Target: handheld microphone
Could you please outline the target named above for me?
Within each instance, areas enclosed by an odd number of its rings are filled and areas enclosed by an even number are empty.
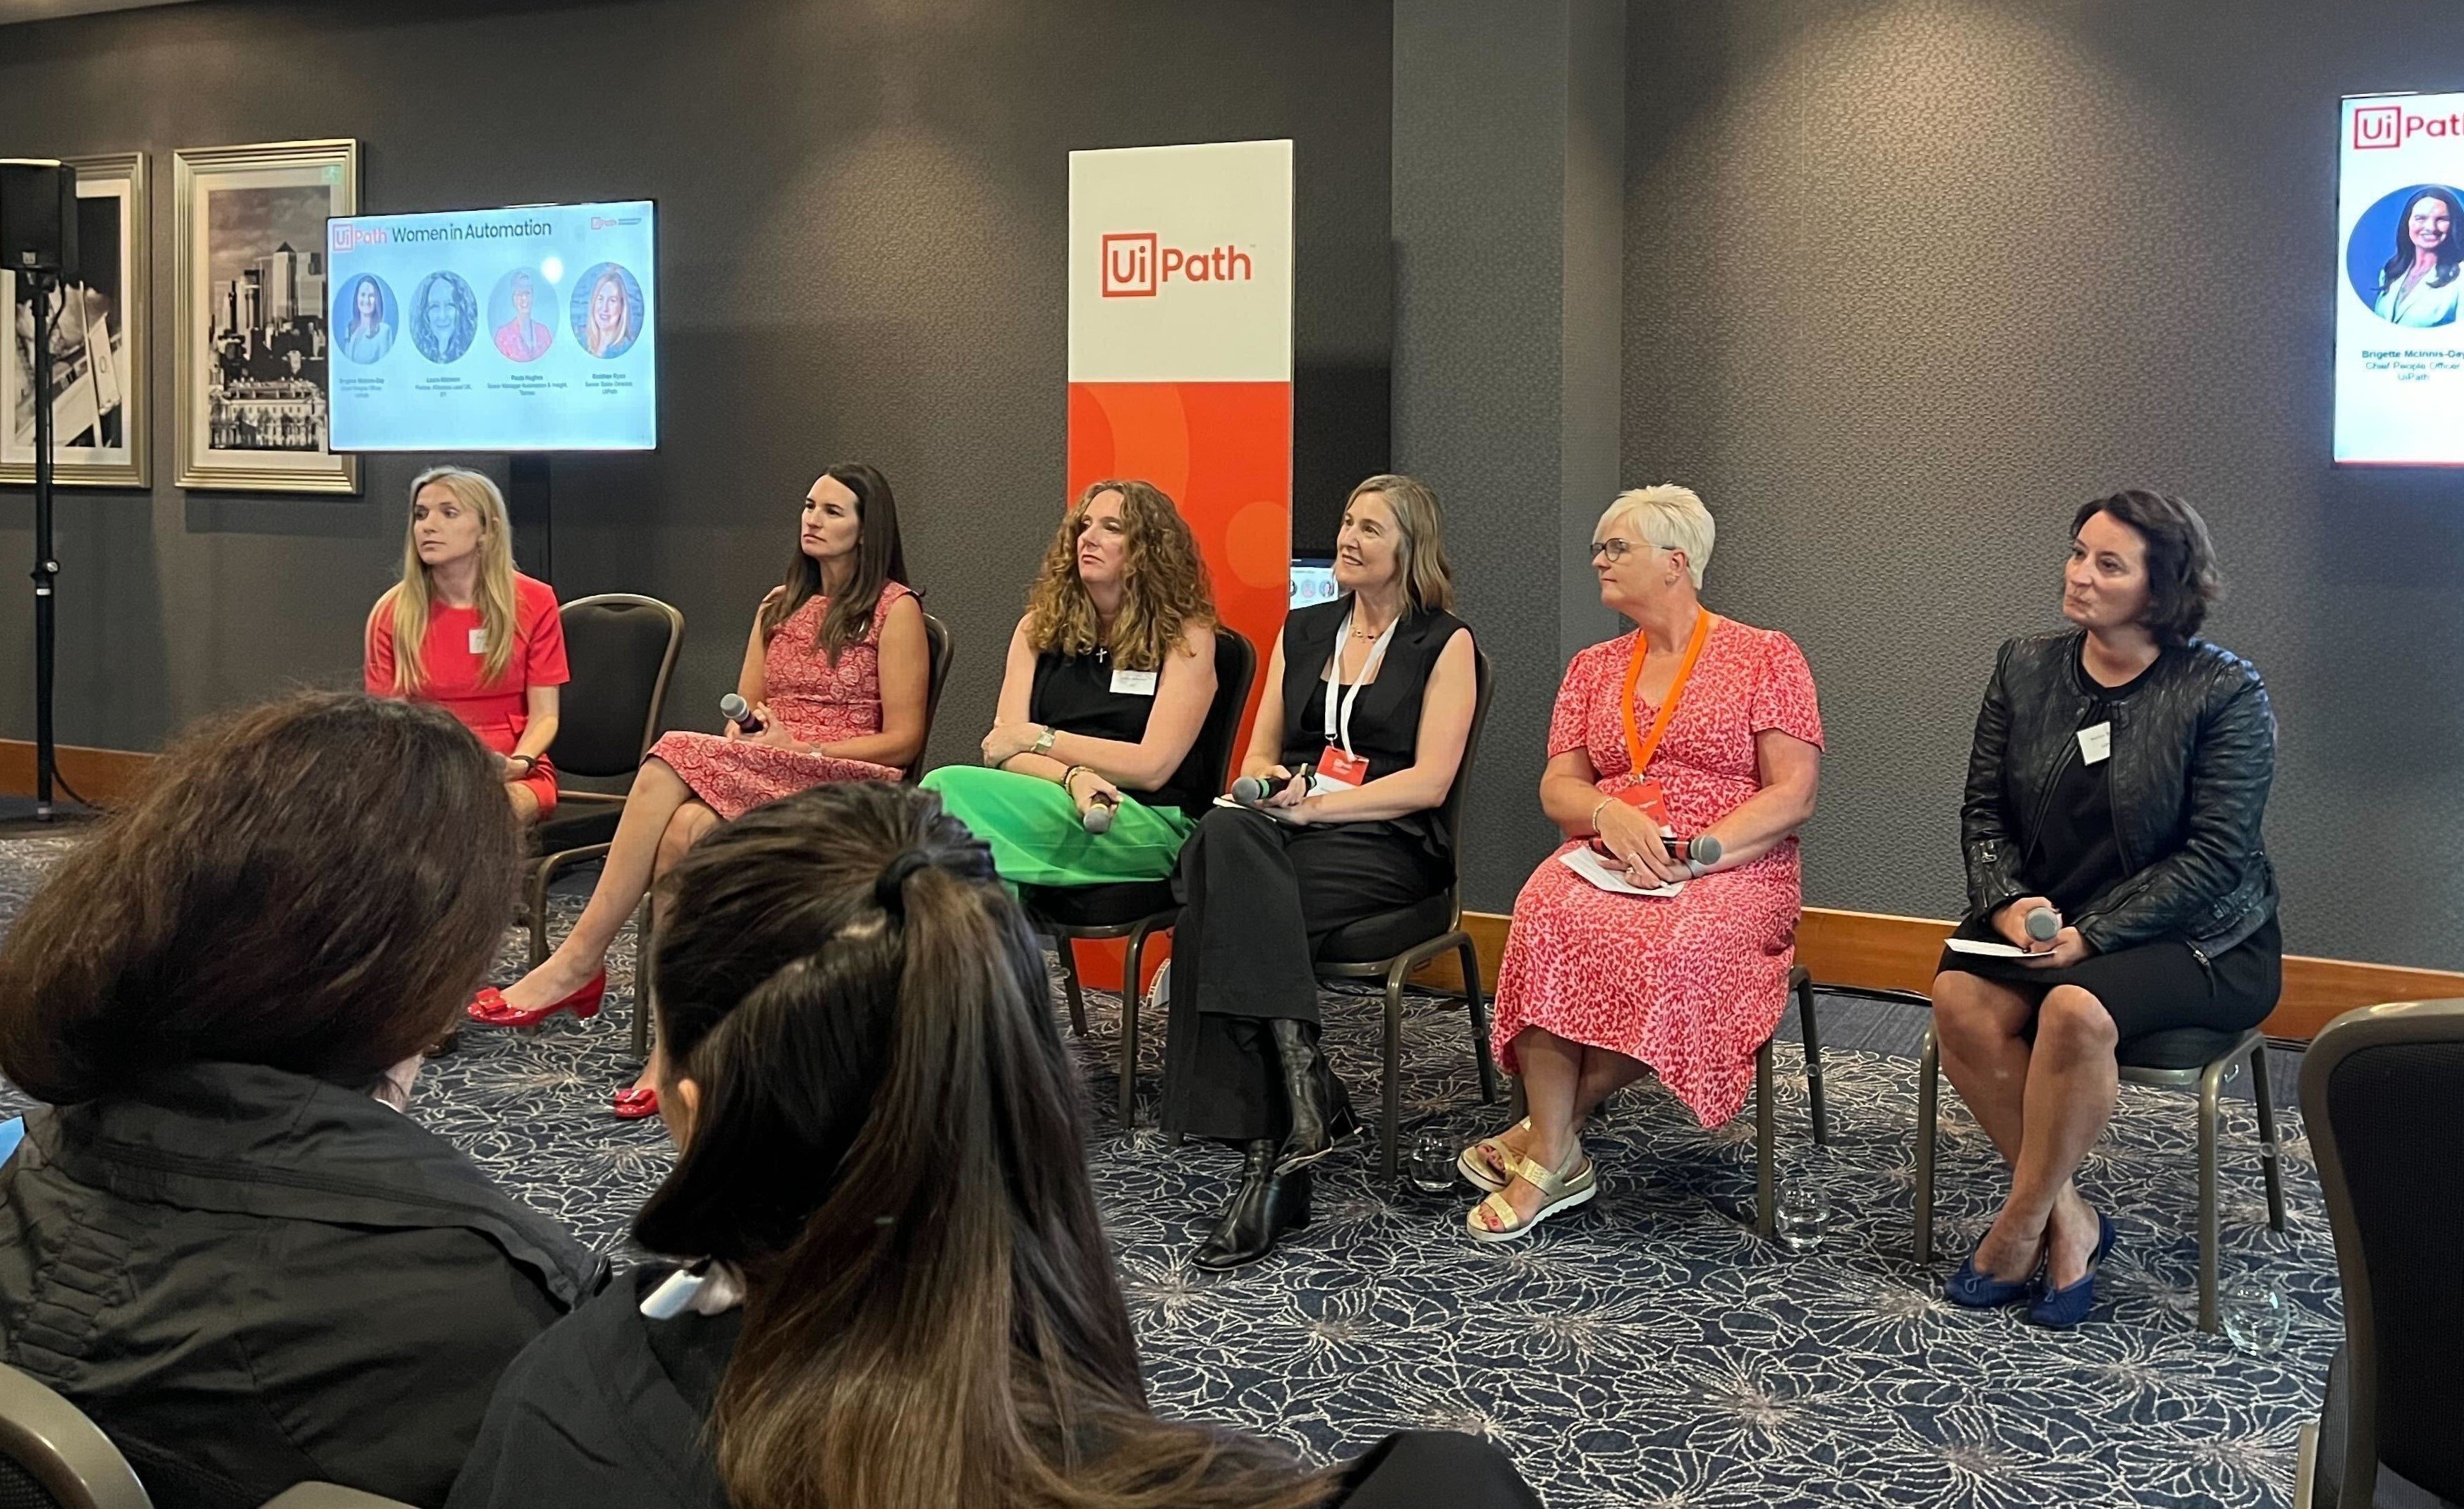
[[[1089,804],[1082,816],[1082,825],[1088,834],[1099,836],[1108,832],[1113,822],[1116,810],[1116,799],[1111,793],[1099,793],[1090,798]]]
[[[1715,836],[1705,834],[1689,839],[1683,839],[1663,834],[1662,841],[1674,860],[1682,864],[1690,864],[1706,869],[1717,864],[1725,854],[1724,845]],[[1595,837],[1593,842],[1594,848],[1604,854],[1608,852]]]
[[[765,726],[753,712],[750,707],[738,693],[731,691],[719,698],[719,707],[723,716],[736,723],[745,734],[759,734]]]
[[[1231,793],[1235,800],[1253,806],[1262,804],[1277,793],[1278,788],[1265,776],[1243,776],[1234,781]],[[1309,777],[1311,766],[1305,764],[1296,769],[1290,777],[1290,781],[1306,784]]]
[[[2059,934],[2061,924],[2058,913],[2049,907],[2038,907],[2031,910],[2024,919],[2024,929],[2030,938],[2038,942],[2050,942]]]

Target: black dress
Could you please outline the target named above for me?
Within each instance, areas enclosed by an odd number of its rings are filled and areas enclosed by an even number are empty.
[[[1152,689],[1142,692],[1113,690],[1117,664],[1106,649],[1080,655],[1045,651],[1037,658],[1030,689],[1028,719],[1061,732],[1133,744],[1142,742],[1156,699]],[[1151,807],[1178,809],[1195,819],[1206,811],[1214,798],[1199,739],[1162,787],[1150,791],[1124,789],[1125,794]]]
[[[1318,994],[1312,960],[1325,936],[1349,924],[1439,895],[1453,881],[1453,837],[1436,809],[1382,820],[1292,827],[1254,812],[1213,807],[1181,852],[1176,886],[1185,906],[1175,930],[1162,1126],[1172,1132],[1241,1142],[1284,1136],[1288,1113],[1263,1024],[1271,1017],[1318,1022]],[[1369,760],[1369,780],[1408,768],[1415,762],[1422,706],[1438,659],[1463,623],[1447,612],[1417,612],[1401,621],[1373,681],[1360,689],[1348,725],[1353,752]],[[1324,715],[1327,677],[1351,603],[1349,596],[1290,614],[1284,628],[1282,764],[1316,763],[1328,744]]]
[[[639,1303],[668,1274],[656,1267],[637,1270],[529,1346],[506,1372],[447,1506],[451,1509],[725,1509],[728,1499],[711,1456],[706,1424],[741,1329],[741,1311],[651,1322],[640,1314]],[[1423,1431],[1389,1436],[1350,1467],[1337,1504],[1347,1509],[1537,1509],[1538,1501],[1501,1451],[1477,1437]]]
[[[2160,1031],[2188,1026],[2237,1032],[2256,1025],[2273,1011],[2280,990],[2280,929],[2273,914],[2249,937],[2211,957],[2196,946],[2177,939],[2163,939],[2090,956],[2065,969],[2032,968],[2020,961],[1944,951],[1937,971],[1955,971],[2037,993],[2067,983],[2093,993],[2114,1020],[2121,1043]],[[2021,871],[2027,882],[2067,917],[2080,912],[2131,878],[2123,867],[2111,797],[2111,757],[2089,763],[2075,736],[2026,843]],[[2089,699],[2079,728],[2108,727],[2112,739],[2129,737],[2128,701],[2157,669],[2155,662],[2126,684],[2109,688],[2096,682],[2075,658],[2075,688]],[[1953,933],[1961,939],[2003,942],[1988,916],[1970,916]]]

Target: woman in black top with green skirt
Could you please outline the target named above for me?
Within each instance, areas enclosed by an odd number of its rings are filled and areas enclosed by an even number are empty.
[[[2093,1306],[2095,1271],[2114,1243],[2113,1222],[2085,1204],[2072,1179],[2115,1105],[2120,1046],[2168,1028],[2246,1031],[2270,1015],[2281,985],[2276,886],[2259,833],[2274,762],[2274,721],[2262,682],[2250,664],[2194,636],[2217,587],[2211,545],[2200,515],[2178,499],[2133,490],[2089,503],[2076,515],[2063,607],[2074,630],[2013,640],[2003,646],[1978,720],[1962,818],[1970,910],[1938,966],[1933,1006],[1944,1069],[2013,1170],[2013,1191],[1984,1240],[1945,1287],[1953,1301],[1978,1308],[2025,1301],[2035,1323],[2065,1329]],[[2000,950],[2000,957],[1960,949],[1963,942]]]
[[[1454,841],[1439,812],[1459,770],[1476,704],[1475,652],[1469,629],[1450,613],[1452,592],[1434,493],[1413,478],[1386,475],[1361,482],[1346,505],[1334,571],[1343,597],[1289,615],[1273,655],[1242,776],[1267,788],[1265,798],[1208,812],[1180,856],[1178,885],[1184,907],[1175,931],[1163,1123],[1168,1130],[1241,1144],[1246,1152],[1243,1179],[1193,1262],[1207,1269],[1233,1268],[1267,1256],[1282,1232],[1307,1221],[1310,1167],[1356,1126],[1341,1085],[1317,1048],[1318,1000],[1312,959],[1320,942],[1338,928],[1435,896],[1452,880]]]

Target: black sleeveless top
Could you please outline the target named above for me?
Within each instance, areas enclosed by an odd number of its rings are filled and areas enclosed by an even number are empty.
[[[1108,650],[1074,656],[1048,650],[1038,655],[1030,693],[1028,718],[1061,732],[1134,744],[1143,739],[1155,696],[1111,690],[1115,664]],[[1196,740],[1172,776],[1158,790],[1123,790],[1149,806],[1179,809],[1194,819],[1201,817],[1213,801],[1211,775],[1204,767],[1200,740]]]
[[[1374,680],[1360,689],[1352,711],[1350,731],[1353,753],[1369,760],[1368,779],[1382,777],[1414,765],[1424,696],[1439,658],[1455,633],[1468,626],[1449,612],[1415,611],[1400,621]],[[1288,768],[1317,761],[1329,743],[1325,714],[1328,668],[1339,647],[1335,641],[1353,602],[1349,595],[1289,613],[1283,630],[1285,667],[1282,689],[1285,717],[1280,760]],[[1438,808],[1387,820],[1382,825],[1416,838],[1433,859],[1451,863],[1454,842]]]

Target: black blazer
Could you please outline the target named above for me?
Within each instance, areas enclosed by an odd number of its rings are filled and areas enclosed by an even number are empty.
[[[2070,921],[2093,949],[2105,953],[2163,938],[2177,938],[2211,956],[2248,938],[2276,911],[2277,892],[2260,828],[2275,764],[2275,722],[2263,684],[2252,664],[2200,639],[2167,648],[2114,715],[2109,791],[2124,879],[2089,900]],[[2003,645],[1976,723],[1961,822],[1971,917],[1981,917],[2030,892],[2021,871],[2064,767],[2079,755],[2075,735],[2092,702],[2074,677],[2083,633],[2076,629],[2013,639]]]
[[[639,1314],[640,1300],[668,1277],[668,1269],[638,1269],[531,1345],[505,1374],[462,1476],[454,1484],[448,1509],[724,1509],[728,1501],[711,1460],[705,1428],[712,1402],[739,1332],[741,1312],[650,1322]],[[1408,1432],[1388,1437],[1347,1470],[1345,1494],[1332,1502],[1346,1509],[1539,1509],[1539,1502],[1500,1450],[1476,1437],[1446,1432]]]
[[[468,1158],[402,1114],[362,1093],[271,1068],[209,1063],[162,1077],[144,1094],[33,1112],[20,1149],[0,1170],[0,1355],[69,1397],[114,1439],[161,1509],[252,1509],[301,1480],[326,1480],[422,1505],[441,1504],[473,1435],[495,1378],[524,1345],[605,1282],[601,1264],[552,1221],[500,1194]]]

